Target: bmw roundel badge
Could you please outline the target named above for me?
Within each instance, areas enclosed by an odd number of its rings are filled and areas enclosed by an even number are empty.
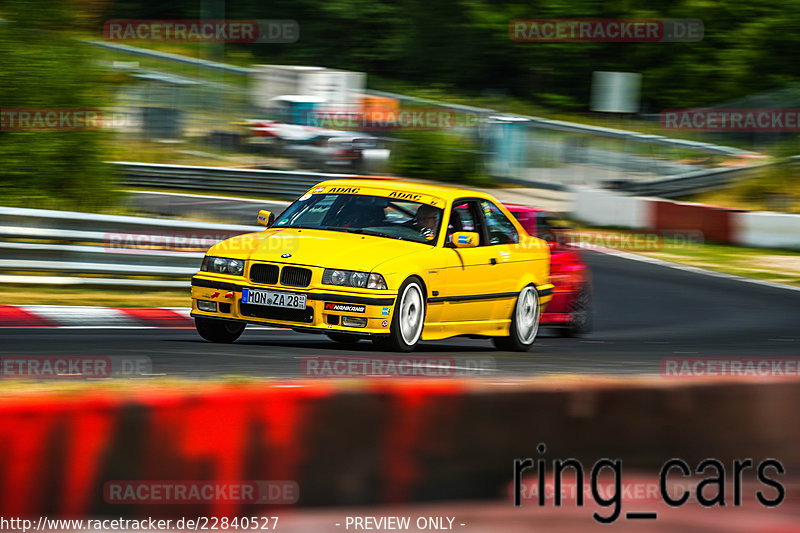
[[[287,258],[291,257],[291,254],[287,253],[285,253],[280,256],[283,258]]]

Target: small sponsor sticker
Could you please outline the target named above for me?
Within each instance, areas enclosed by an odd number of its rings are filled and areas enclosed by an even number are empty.
[[[389,314],[389,307],[383,307],[381,314],[384,316],[388,316]]]
[[[366,309],[366,306],[362,305],[342,304],[338,303],[326,302],[324,305],[324,309],[330,311],[348,312],[355,313],[365,313]]]
[[[324,187],[319,187],[317,188],[316,188],[312,191],[313,193],[322,192],[324,191]]]
[[[381,324],[383,328],[388,326],[388,322],[387,320],[383,320]]]
[[[468,237],[466,236],[459,236],[458,238],[458,242],[464,244],[468,243]]]

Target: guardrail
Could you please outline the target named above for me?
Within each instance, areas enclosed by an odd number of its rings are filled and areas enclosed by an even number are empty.
[[[766,162],[752,165],[699,170],[667,178],[643,182],[635,181],[619,181],[611,188],[642,196],[655,196],[667,198],[671,198],[701,193],[726,187],[736,180],[745,178],[749,174],[765,167],[774,165],[779,162]]]
[[[213,70],[245,75],[250,75],[255,72],[253,69],[196,58],[130,46],[124,44],[93,40],[86,40],[85,43],[98,47],[138,56],[175,62]]]
[[[166,188],[184,190],[221,192],[288,199],[294,200],[314,185],[325,180],[357,177],[350,174],[332,174],[296,171],[241,169],[222,167],[189,166],[128,162],[112,162],[118,169],[124,185],[138,187]]]
[[[232,236],[262,230],[259,226],[191,222],[139,217],[46,210],[0,207],[0,283],[72,285],[95,285],[176,288],[188,287],[190,277],[197,272],[206,249],[217,242]]]

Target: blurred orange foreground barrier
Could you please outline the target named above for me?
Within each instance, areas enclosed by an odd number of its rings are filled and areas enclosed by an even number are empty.
[[[111,481],[202,480],[227,482],[277,480],[296,482],[299,492],[298,506],[364,505],[410,501],[503,497],[511,480],[513,459],[536,456],[536,444],[547,443],[547,459],[574,457],[589,465],[600,457],[621,458],[626,469],[657,469],[669,458],[680,457],[692,464],[711,456],[728,463],[734,458],[778,457],[789,470],[800,464],[799,383],[795,381],[713,381],[691,382],[653,379],[649,381],[531,381],[518,383],[465,380],[376,379],[356,382],[294,381],[207,387],[198,391],[179,383],[174,390],[151,389],[63,393],[31,393],[0,399],[0,516],[126,516],[255,515],[269,508],[262,504],[221,499],[190,503],[121,503],[108,500],[103,488]]]

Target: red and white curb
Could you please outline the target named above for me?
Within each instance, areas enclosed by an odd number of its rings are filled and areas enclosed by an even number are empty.
[[[125,308],[81,306],[30,305],[22,306],[0,305],[0,327],[9,328],[29,327],[52,328],[185,328],[195,327],[190,315],[190,308]]]

